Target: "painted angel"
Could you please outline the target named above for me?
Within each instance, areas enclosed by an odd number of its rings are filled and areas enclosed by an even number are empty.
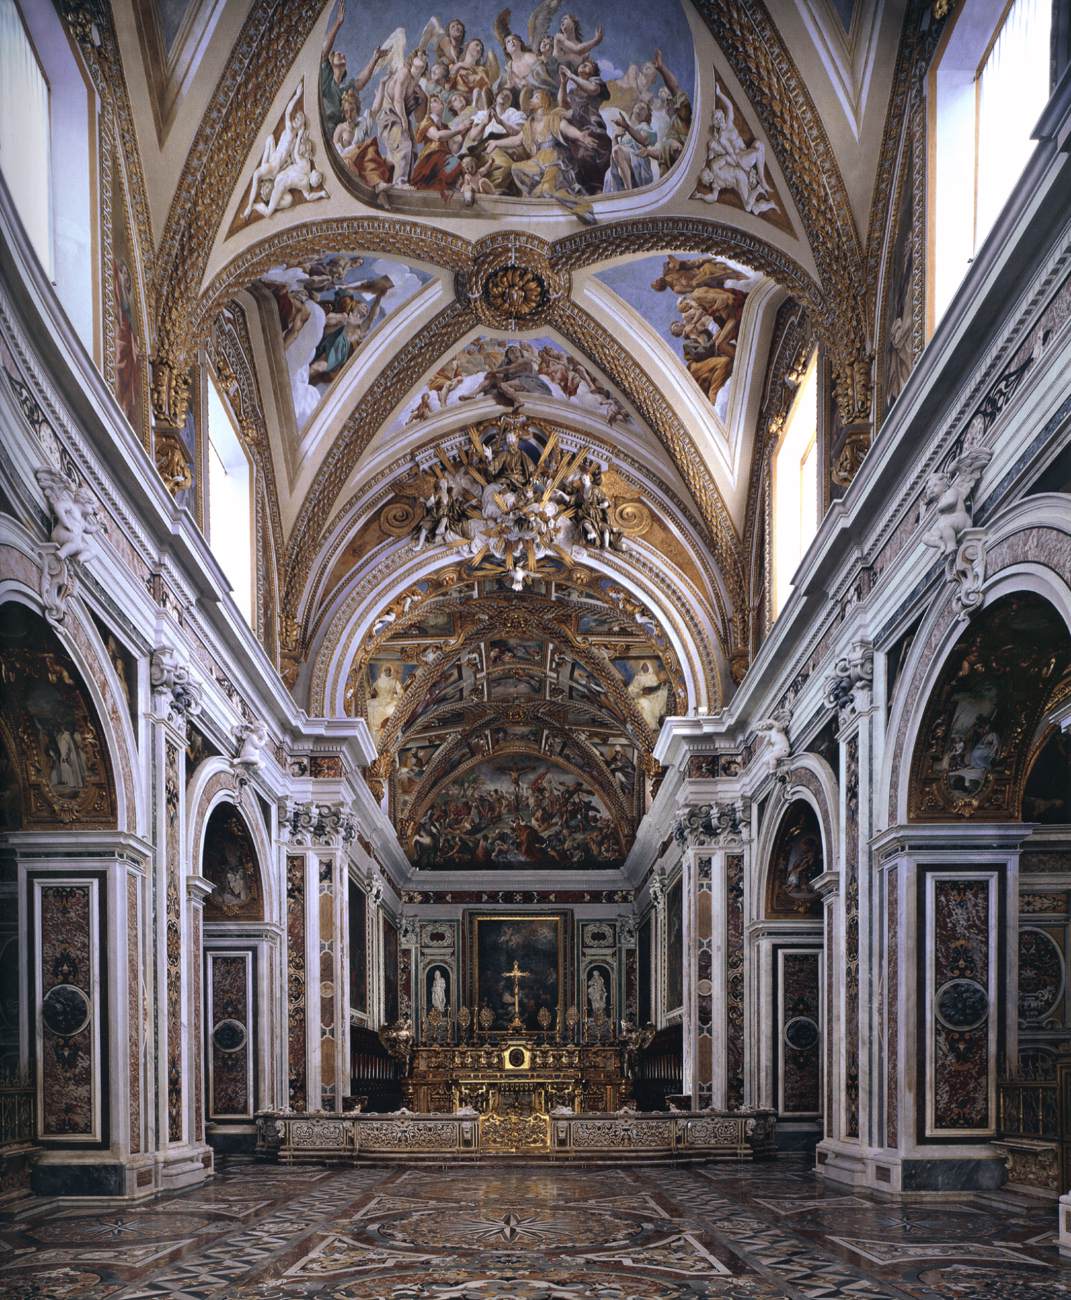
[[[554,81],[550,82],[551,70],[547,65],[548,55],[553,59],[553,38],[549,37],[550,21],[560,7],[561,0],[542,0],[529,15],[527,27],[527,41],[511,29],[511,10],[507,8],[500,11],[494,22],[494,31],[504,51],[505,67],[502,78],[503,86],[518,94],[526,87],[538,86],[544,88],[556,86],[556,67],[554,71]],[[544,49],[544,41],[549,41],[548,47]]]

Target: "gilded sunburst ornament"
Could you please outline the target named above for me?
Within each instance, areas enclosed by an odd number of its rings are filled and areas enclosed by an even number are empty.
[[[544,279],[529,267],[508,264],[491,272],[484,281],[483,293],[488,306],[496,313],[511,320],[523,320],[537,313],[546,302],[547,292]]]

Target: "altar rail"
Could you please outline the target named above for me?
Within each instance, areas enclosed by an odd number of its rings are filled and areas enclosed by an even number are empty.
[[[757,1110],[744,1112],[626,1112],[514,1117],[403,1113],[393,1115],[265,1112],[257,1115],[257,1154],[259,1159],[287,1163],[334,1161],[406,1162],[527,1160],[590,1163],[680,1162],[719,1159],[758,1160],[775,1156],[775,1112]]]

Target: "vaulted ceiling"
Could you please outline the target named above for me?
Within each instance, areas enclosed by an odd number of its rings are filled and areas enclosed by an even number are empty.
[[[761,526],[756,448],[764,446],[771,391],[802,359],[785,346],[786,320],[804,321],[793,345],[826,344],[840,429],[863,427],[869,416],[867,294],[870,214],[888,180],[879,167],[905,6],[855,0],[664,0],[643,7],[551,0],[508,10],[497,0],[464,0],[440,12],[418,0],[117,0],[99,57],[121,64],[125,115],[138,146],[128,168],[152,338],[156,430],[186,428],[195,363],[210,366],[256,462],[262,529],[262,632],[299,700],[311,711],[366,716],[382,756],[372,772],[411,860],[424,867],[620,866],[658,779],[652,744],[664,715],[720,706],[755,651],[754,535]]]

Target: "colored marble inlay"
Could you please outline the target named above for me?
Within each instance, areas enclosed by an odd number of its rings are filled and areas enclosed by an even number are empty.
[[[729,1109],[741,1107],[744,1103],[745,1029],[744,974],[744,864],[742,854],[729,854],[726,860],[726,995],[727,1019],[726,1056],[726,1104]]]
[[[712,931],[713,919],[711,861],[709,857],[699,857],[697,865],[696,923],[694,936],[697,1024],[697,1059],[696,1080],[699,1106],[713,1105],[713,981]]]
[[[91,921],[93,886],[88,883],[73,885],[40,885],[40,928],[41,1003],[38,1013],[42,1032],[40,1133],[43,1137],[92,1136],[95,1127],[94,1058],[96,1049],[94,1026],[95,997]]]
[[[210,1104],[212,1116],[246,1116],[254,1113],[249,1085],[252,1030],[249,1000],[249,982],[250,954],[210,954],[212,1022],[210,1029],[211,1077],[212,1086]]]
[[[204,1140],[204,1091],[200,1082],[202,1078],[203,1005],[202,990],[202,953],[203,921],[202,910],[199,906],[194,909],[192,928],[193,942],[191,957],[193,976],[193,996],[192,1019],[193,1023],[194,1139],[199,1142]]]
[[[166,873],[165,936],[167,1017],[167,1129],[169,1142],[178,1143],[184,1139],[183,1110],[182,978],[181,874],[180,847],[180,808],[178,750],[174,744],[167,742],[165,748],[165,869]]]
[[[306,995],[305,861],[301,855],[294,855],[287,858],[287,928],[288,962],[287,997],[288,1019],[288,1095],[291,1109],[304,1109],[306,1105],[307,1084],[306,1033],[307,1016]]]
[[[599,1170],[508,1168],[420,1169],[273,1167],[230,1156],[219,1161],[210,1187],[191,1188],[151,1205],[88,1207],[60,1216],[51,1202],[23,1206],[5,1227],[4,1294],[66,1296],[336,1297],[347,1300],[417,1300],[438,1295],[447,1300],[690,1300],[780,1300],[788,1295],[933,1300],[1064,1300],[1071,1295],[1071,1261],[1062,1260],[1054,1244],[1051,1209],[994,1204],[951,1193],[939,1204],[889,1204],[868,1192],[823,1184],[803,1158],[784,1155],[768,1165],[709,1164],[700,1168],[620,1167],[609,1182]]]
[[[886,1081],[886,1141],[890,1147],[898,1144],[899,1070],[898,1032],[899,990],[899,916],[898,869],[894,866],[886,873],[887,905],[887,940],[888,944],[886,988],[886,1048],[887,1058]]]
[[[131,873],[127,879],[127,1008],[129,1111],[129,1141],[131,1154],[141,1152],[141,1049],[142,1039],[140,961],[140,929],[138,879]]]
[[[779,1109],[784,1115],[815,1114],[820,1110],[820,1059],[821,1032],[820,1015],[820,953],[816,950],[811,952],[786,951],[782,953],[781,1017],[778,1058],[781,1064],[780,1097]]]
[[[334,1109],[336,1092],[336,1025],[335,1002],[336,993],[335,970],[335,899],[333,881],[333,866],[330,858],[319,859],[319,948],[321,1107],[326,1110]]]
[[[933,1130],[985,1130],[991,1127],[989,1028],[990,885],[986,880],[933,880],[932,957],[932,986],[929,991],[932,1011],[932,1046]]]
[[[848,739],[845,749],[845,883],[844,906],[845,930],[845,1025],[844,1132],[847,1137],[859,1137],[859,875],[858,868],[859,750],[858,735],[854,734]]]

